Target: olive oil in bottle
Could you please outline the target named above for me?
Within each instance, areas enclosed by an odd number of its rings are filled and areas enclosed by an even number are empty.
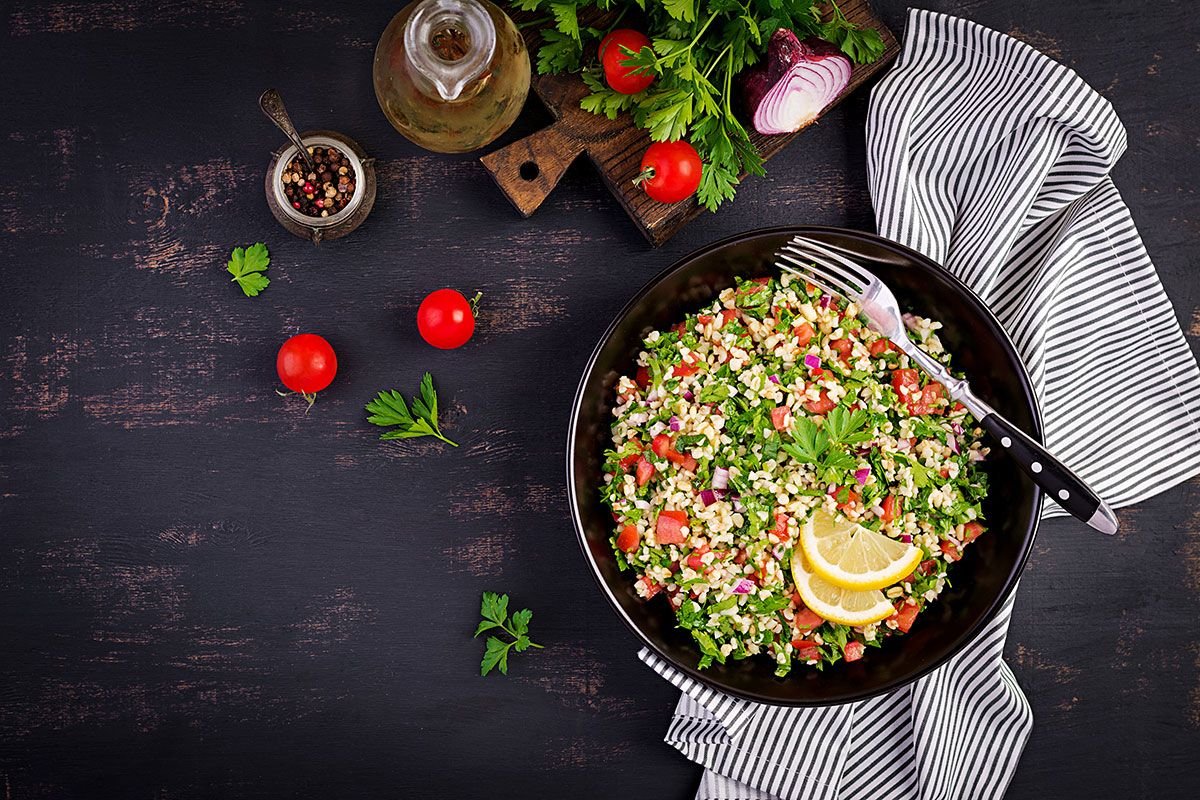
[[[530,62],[523,38],[511,19],[488,0],[419,0],[399,11],[385,30],[374,53],[373,79],[376,95],[383,112],[394,127],[415,144],[432,151],[447,153],[471,152],[490,143],[510,127],[524,104],[530,85]]]

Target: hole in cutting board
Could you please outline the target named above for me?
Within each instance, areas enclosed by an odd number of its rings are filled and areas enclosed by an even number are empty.
[[[526,161],[519,168],[520,177],[524,180],[529,181],[535,180],[540,175],[540,169],[536,163],[532,161]]]

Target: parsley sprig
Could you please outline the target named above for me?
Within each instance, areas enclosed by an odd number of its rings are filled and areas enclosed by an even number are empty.
[[[405,439],[432,436],[454,447],[459,446],[442,434],[438,422],[438,407],[437,394],[433,387],[431,374],[426,372],[421,380],[419,396],[412,397],[410,410],[402,394],[396,390],[382,391],[364,408],[369,413],[368,422],[378,426],[395,428],[380,435],[381,440]]]
[[[233,277],[231,282],[236,282],[246,296],[253,297],[265,290],[271,281],[264,274],[270,262],[269,252],[265,244],[260,242],[246,248],[238,247],[233,250],[227,265],[227,270]]]
[[[871,440],[871,432],[867,429],[868,415],[861,409],[852,410],[843,403],[826,414],[823,426],[819,426],[809,418],[797,418],[791,431],[792,441],[781,443],[780,448],[798,462],[814,465],[820,474],[827,480],[833,480],[836,475],[854,468],[858,461],[845,448]]]
[[[513,612],[510,621],[508,609],[509,598],[507,594],[499,595],[493,592],[484,592],[482,596],[481,609],[482,620],[475,631],[475,637],[489,630],[498,630],[508,635],[512,641],[506,641],[498,636],[489,636],[486,642],[486,648],[481,664],[481,676],[485,676],[494,668],[498,667],[501,674],[507,675],[507,662],[509,651],[513,649],[520,653],[530,648],[542,649],[542,646],[531,641],[527,633],[533,612],[528,609]]]
[[[779,28],[791,29],[800,39],[816,35],[835,43],[854,62],[867,63],[880,58],[886,46],[876,30],[856,27],[833,2],[828,20],[822,21],[822,0],[509,0],[522,11],[545,13],[537,59],[538,73],[579,72],[591,92],[581,100],[582,109],[612,118],[627,110],[637,126],[646,130],[654,142],[687,138],[705,161],[697,199],[711,211],[734,196],[741,174],[764,175],[763,162],[738,116],[735,77],[762,58],[771,35]],[[640,94],[622,95],[605,85],[599,68],[583,58],[589,47],[618,25],[629,10],[643,16],[651,46],[635,53],[626,49],[627,63],[657,77],[652,85]],[[580,20],[610,19],[619,12],[619,16],[605,28],[589,25]],[[642,25],[625,20],[628,28]]]

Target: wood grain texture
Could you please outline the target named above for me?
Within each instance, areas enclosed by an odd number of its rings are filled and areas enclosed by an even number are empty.
[[[692,798],[700,770],[661,740],[678,694],[635,659],[636,644],[594,588],[565,514],[564,433],[575,382],[595,341],[634,291],[672,261],[712,241],[756,226],[807,223],[873,228],[862,135],[868,96],[858,91],[772,160],[767,178],[744,183],[735,202],[651,251],[584,159],[569,169],[534,219],[519,219],[474,158],[424,154],[395,133],[378,109],[369,83],[373,45],[400,3],[12,0],[0,6],[0,49],[9,65],[0,121],[0,774],[3,798],[270,798],[290,797],[609,798],[630,791],[668,800]],[[1122,535],[1108,541],[1067,520],[1044,524],[1016,603],[1009,660],[1034,709],[1035,730],[1008,797],[1191,798],[1200,779],[1200,483],[1194,482],[1121,513]],[[1197,18],[1186,4],[1018,3],[1002,0],[935,0],[932,7],[965,15],[1053,52],[1114,102],[1131,140],[1115,175],[1194,347],[1200,347],[1200,287],[1193,270],[1200,225],[1200,159],[1193,120]],[[378,202],[355,234],[316,248],[278,227],[262,198],[262,175],[280,137],[255,107],[263,88],[278,86],[300,126],[344,130],[377,159]],[[413,392],[424,370],[433,371],[456,450],[429,443],[380,443],[361,406],[385,386]],[[477,676],[482,643],[471,639],[482,590],[501,590],[535,611],[532,628],[546,649],[514,660],[508,679]],[[339,351],[340,376],[311,409],[275,394],[274,354],[285,336],[304,330],[325,334]],[[437,353],[417,339],[412,314],[426,292],[444,286],[485,292],[476,338],[463,350]],[[245,299],[223,270],[230,248],[262,240],[271,247],[270,288]],[[533,102],[501,146],[551,122]],[[905,3],[880,0],[878,11],[899,32]]]
[[[481,158],[504,194],[523,216],[528,217],[543,203],[571,161],[586,153],[615,197],[647,240],[657,247],[679,232],[684,225],[706,211],[694,198],[670,205],[654,201],[633,182],[641,172],[641,158],[651,142],[646,133],[634,127],[631,115],[622,112],[614,121],[581,110],[579,104],[590,92],[576,75],[535,75],[531,87],[556,120],[547,128]],[[886,46],[883,55],[874,63],[854,66],[849,85],[822,116],[890,64],[899,52],[899,44],[891,31],[877,15],[869,0],[846,0],[839,5],[849,21],[878,30]],[[751,141],[766,162],[798,138],[818,119],[793,134],[764,136],[749,128]],[[524,32],[530,52],[536,56],[540,40],[537,26],[531,26]],[[518,16],[531,19],[537,15],[530,13]]]

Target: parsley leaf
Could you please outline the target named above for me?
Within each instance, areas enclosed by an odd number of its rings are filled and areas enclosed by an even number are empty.
[[[507,675],[508,664],[507,660],[509,651],[513,649],[521,653],[531,648],[542,649],[542,646],[531,641],[528,635],[529,624],[532,618],[533,612],[527,608],[514,612],[509,621],[508,608],[509,599],[507,594],[502,595],[492,592],[483,592],[481,603],[481,614],[483,618],[475,632],[475,637],[486,631],[497,629],[509,636],[513,641],[506,641],[502,638],[494,635],[487,638],[483,657],[481,663],[481,676],[485,676],[495,668],[499,669],[500,673]]]
[[[246,296],[253,297],[265,290],[271,281],[264,274],[270,262],[268,250],[264,243],[259,242],[245,249],[238,247],[233,250],[226,268],[233,277],[231,282],[237,282]]]
[[[442,434],[438,422],[438,406],[436,393],[433,387],[431,374],[426,371],[421,382],[419,396],[413,398],[411,412],[401,393],[395,390],[380,392],[375,399],[364,407],[369,414],[367,422],[382,427],[395,427],[379,436],[381,440],[405,439],[432,436],[454,447],[459,446]]]

